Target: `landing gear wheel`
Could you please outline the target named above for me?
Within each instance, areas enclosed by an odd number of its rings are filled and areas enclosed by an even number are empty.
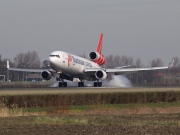
[[[84,87],[84,82],[78,82],[78,87]]]
[[[67,82],[63,82],[63,87],[67,87]]]
[[[56,81],[60,81],[59,77],[56,77]]]
[[[102,82],[94,82],[94,87],[102,87]]]
[[[59,87],[62,87],[63,83],[61,82],[59,82]]]
[[[59,82],[59,87],[67,87],[67,82]]]
[[[99,82],[98,85],[100,87],[102,87],[102,82]]]
[[[94,82],[94,87],[97,87],[98,85],[98,83],[96,82]]]
[[[84,82],[81,82],[81,86],[84,87]]]

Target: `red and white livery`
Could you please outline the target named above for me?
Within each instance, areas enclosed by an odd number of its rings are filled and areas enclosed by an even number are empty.
[[[91,60],[99,65],[103,65],[105,63],[105,59],[103,54],[102,53],[102,44],[103,34],[101,34],[100,37],[96,51],[90,53],[89,56],[90,60]]]
[[[81,57],[62,51],[55,51],[51,53],[50,52],[49,58],[51,69],[43,70],[45,69],[28,69],[16,68],[12,68],[9,66],[9,62],[7,60],[7,68],[8,70],[19,71],[34,72],[41,73],[43,79],[48,80],[49,80],[53,77],[56,77],[56,80],[59,81],[59,87],[67,87],[67,82],[64,81],[67,80],[73,81],[75,78],[79,78],[78,86],[83,88],[84,84],[84,80],[89,80],[94,81],[94,87],[101,87],[102,85],[102,80],[105,80],[108,76],[109,72],[111,74],[117,75],[128,74],[140,71],[156,70],[165,69],[166,69],[173,66],[174,60],[172,63],[168,68],[168,66],[164,67],[159,67],[139,68],[124,68],[130,66],[126,66],[115,68],[104,68],[100,67],[105,63],[105,58],[103,54],[102,53],[102,46],[103,34],[100,34],[100,36],[98,44],[96,51],[90,53],[89,56],[90,60]]]

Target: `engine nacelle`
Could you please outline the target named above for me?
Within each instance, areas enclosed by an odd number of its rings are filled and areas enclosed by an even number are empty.
[[[97,79],[104,80],[107,78],[107,73],[103,70],[100,70],[96,71],[95,75]]]
[[[100,54],[97,52],[92,52],[89,54],[89,58],[93,61],[98,60],[100,58]]]
[[[101,53],[101,55],[97,52],[91,52],[89,55],[90,60],[91,60],[96,63],[100,65],[103,65],[105,63],[105,59],[103,55]]]
[[[52,73],[50,71],[46,70],[47,71],[43,71],[41,74],[42,78],[46,80],[50,80],[52,76]]]

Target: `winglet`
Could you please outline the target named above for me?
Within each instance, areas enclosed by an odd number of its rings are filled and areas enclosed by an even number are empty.
[[[99,37],[98,45],[96,51],[100,54],[101,54],[102,46],[102,44],[103,34],[100,34],[100,39]]]
[[[173,59],[169,67],[170,68],[172,68],[174,65],[174,59]]]
[[[9,61],[7,61],[7,69],[9,69]]]

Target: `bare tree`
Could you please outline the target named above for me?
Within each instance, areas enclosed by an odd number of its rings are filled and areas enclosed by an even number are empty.
[[[19,53],[14,59],[14,67],[21,68],[32,68],[37,69],[35,68],[40,68],[40,60],[37,52],[35,51],[29,51],[25,53]],[[13,72],[13,70],[11,74],[12,76],[12,80],[19,81],[24,81],[25,77],[26,77],[26,73],[24,72]]]
[[[86,58],[87,60],[88,57],[85,53],[83,54],[78,55],[83,58]]]
[[[10,72],[7,72],[7,66],[6,68],[7,64],[7,59],[2,59],[2,57],[0,54],[0,75],[5,75],[5,78],[6,80],[9,79],[9,75],[7,74]],[[8,60],[11,66],[12,65],[14,64],[9,60]],[[1,80],[1,79],[0,78],[0,80]]]
[[[105,66],[111,68],[115,66],[116,64],[117,66],[119,61],[117,60],[114,61],[115,58],[116,60],[115,56],[111,55],[107,56],[106,56],[105,60],[106,58],[106,61]]]
[[[43,64],[42,68],[47,69],[51,68],[50,67],[50,65],[49,60],[44,60],[42,66]]]
[[[39,68],[40,66],[40,60],[38,55],[36,51],[29,51],[26,53],[20,53],[14,58],[15,66],[21,68]]]
[[[139,57],[136,61],[134,66],[137,68],[143,67],[143,63],[142,65],[141,60]]]
[[[145,73],[145,75],[147,79],[150,83],[158,83],[160,79],[159,73],[160,74],[163,72],[164,75],[164,70],[152,70],[154,71],[149,71]],[[164,66],[164,61],[163,63],[162,59],[158,58],[157,59],[153,59],[150,64],[151,67],[159,67]]]
[[[2,60],[2,56],[0,54],[0,75],[6,75],[7,71],[6,73],[6,69],[5,64],[6,64],[5,60]],[[4,81],[1,79],[5,79],[0,76],[0,81]]]
[[[180,67],[180,61],[179,57],[173,57],[174,61],[174,66],[176,67]]]
[[[133,65],[133,58],[132,57],[124,56],[114,55],[116,56],[112,55],[108,55],[110,56],[106,56],[106,64],[105,62],[106,66],[107,67],[111,68],[116,67],[125,66],[129,65]]]
[[[150,67],[159,67],[164,66],[164,65],[163,61],[159,58],[155,59],[152,60],[150,65],[152,66]]]

